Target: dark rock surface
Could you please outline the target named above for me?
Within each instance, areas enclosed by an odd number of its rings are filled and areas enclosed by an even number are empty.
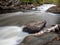
[[[60,34],[60,25],[59,23],[56,29],[55,27],[55,33],[56,33]]]
[[[60,33],[57,32],[60,32],[60,24],[58,24],[54,26],[44,31],[43,30],[43,34],[40,33],[41,31],[38,33],[32,34],[24,38],[24,40],[18,45],[60,45]]]
[[[49,32],[51,33],[44,33],[43,35],[37,36],[31,35],[26,37],[19,45],[46,45],[52,42],[57,41],[59,40],[59,36],[55,33]]]
[[[60,41],[55,41],[53,42],[46,45],[60,45]]]
[[[60,14],[60,7],[56,6],[52,7],[46,11],[58,14]]]
[[[44,20],[40,21],[33,21],[27,24],[26,25],[23,29],[24,32],[32,33],[36,33],[43,29],[45,27],[46,23],[46,21],[42,21]]]

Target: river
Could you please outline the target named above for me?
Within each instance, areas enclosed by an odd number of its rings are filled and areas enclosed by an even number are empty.
[[[21,28],[19,26],[21,26],[35,20],[38,20],[39,21],[39,20],[46,20],[47,21],[47,24],[46,24],[47,27],[51,26],[51,25],[54,25],[60,23],[60,14],[53,14],[53,13],[49,13],[49,12],[40,12],[40,11],[34,11],[32,12],[31,10],[30,12],[15,12],[15,13],[0,14],[0,37],[2,37],[0,39],[2,38],[2,40],[0,40],[0,43],[1,45],[13,45],[16,44],[17,41],[21,42],[24,39],[24,37],[26,37],[27,35],[30,35],[28,33],[22,32]],[[19,34],[19,37],[18,37],[18,34]],[[2,32],[4,32],[3,34]],[[1,31],[3,31],[1,32]],[[6,37],[4,38],[4,37]],[[5,39],[5,38],[7,38]],[[16,40],[18,40],[16,41]],[[11,30],[12,30],[12,31]],[[20,30],[21,30],[21,31]],[[1,34],[2,34],[2,35]]]
[[[47,24],[45,25],[48,27],[52,25],[59,24],[60,24],[60,14],[54,14],[49,12],[41,11],[30,11],[28,12],[16,12],[12,13],[0,14],[0,44],[3,45],[11,45],[15,44],[16,38],[19,40],[20,37],[20,41],[22,41],[24,38],[24,37],[28,35],[28,33],[22,32],[22,28],[18,26],[21,26],[35,20],[42,21],[42,20],[46,20]],[[19,33],[19,37],[18,36]],[[21,39],[22,39],[22,40],[21,40]]]
[[[5,26],[9,25],[14,26],[15,25],[20,26],[25,24],[31,21],[38,20],[42,20],[42,19],[47,21],[47,25],[54,25],[58,23],[60,23],[60,14],[55,14],[47,12],[34,11],[32,12],[20,12],[12,13],[4,14],[0,14],[0,26]]]

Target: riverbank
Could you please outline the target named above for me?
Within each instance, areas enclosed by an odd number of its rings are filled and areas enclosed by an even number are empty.
[[[18,11],[24,12],[26,12],[33,11],[31,12],[36,11],[40,11],[38,12],[43,11],[44,12],[50,8],[57,5],[52,4],[45,4],[38,6],[34,6],[33,4],[29,4],[27,5],[20,5],[20,7],[16,9],[5,9],[0,11],[0,14],[7,13],[20,12]]]
[[[16,12],[20,12],[18,11],[24,12],[28,10],[30,10],[34,7],[36,7],[32,4],[29,4],[25,5],[27,4],[23,5],[24,4],[17,6],[13,8],[9,8],[5,9],[0,8],[0,14],[11,13]]]

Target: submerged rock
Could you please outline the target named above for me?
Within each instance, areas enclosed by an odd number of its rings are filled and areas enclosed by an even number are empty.
[[[55,33],[49,32],[51,33],[44,33],[44,34],[39,36],[31,35],[26,37],[19,45],[46,45],[51,42],[59,40],[59,36]]]
[[[31,22],[27,24],[26,25],[23,29],[24,32],[33,33],[37,33],[38,32],[45,27],[46,23],[46,21],[35,21]]]

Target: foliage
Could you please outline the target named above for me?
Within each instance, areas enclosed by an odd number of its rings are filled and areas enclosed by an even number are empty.
[[[37,0],[37,3],[41,5],[42,3],[43,5],[43,0]]]
[[[19,0],[22,2],[25,2],[36,3],[40,5],[44,3],[42,2],[47,0]],[[60,0],[48,0],[46,1],[51,4],[55,4],[60,6]]]
[[[48,0],[48,3],[52,4],[53,2],[53,0]]]
[[[60,0],[58,0],[57,3],[58,6],[60,6]]]

